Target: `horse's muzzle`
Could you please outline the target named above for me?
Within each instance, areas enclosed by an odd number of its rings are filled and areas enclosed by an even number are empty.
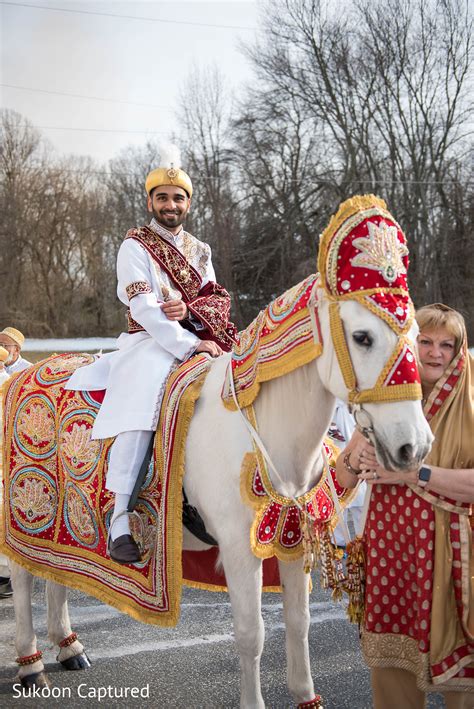
[[[412,470],[420,467],[424,459],[430,451],[431,446],[429,442],[421,444],[404,443],[392,452],[384,445],[377,441],[376,446],[376,451],[377,457],[385,469],[395,472]]]

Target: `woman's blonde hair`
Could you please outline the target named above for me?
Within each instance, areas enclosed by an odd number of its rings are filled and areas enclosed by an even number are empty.
[[[444,327],[455,339],[456,347],[455,345],[456,353],[458,353],[466,336],[466,330],[465,321],[462,315],[457,311],[441,303],[434,303],[422,307],[416,313],[416,320],[419,326],[420,332],[433,331]]]

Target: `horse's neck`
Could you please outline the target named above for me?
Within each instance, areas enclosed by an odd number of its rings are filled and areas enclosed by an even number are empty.
[[[281,494],[289,496],[299,495],[307,491],[317,480],[322,471],[321,444],[329,425],[334,407],[334,398],[323,386],[317,370],[316,359],[312,362],[303,366],[286,375],[265,383],[262,387],[255,403],[255,411],[260,435],[279,474],[284,482],[284,486],[269,469],[269,473],[275,487]]]

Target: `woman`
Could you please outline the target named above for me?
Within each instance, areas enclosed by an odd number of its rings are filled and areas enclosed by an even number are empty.
[[[416,315],[419,328],[418,347],[424,411],[435,438],[430,454],[420,469],[399,473],[388,472],[377,463],[372,446],[357,431],[339,458],[337,468],[339,483],[353,488],[361,478],[373,486],[364,537],[366,556],[365,620],[362,635],[362,648],[371,672],[374,709],[415,709],[426,706],[426,691],[443,691],[448,709],[472,709],[474,703],[474,643],[473,576],[471,515],[474,496],[474,361],[468,353],[464,320],[459,313],[439,303],[422,308]]]

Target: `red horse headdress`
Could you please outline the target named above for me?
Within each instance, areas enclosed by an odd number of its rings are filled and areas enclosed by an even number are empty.
[[[407,287],[408,250],[404,233],[387,209],[385,202],[372,194],[350,198],[342,204],[321,236],[318,263],[322,286],[330,300],[331,331],[339,362],[349,394],[349,400],[354,403],[361,403],[365,401],[389,401],[407,399],[421,399],[421,386],[415,357],[410,340],[406,336],[413,324],[414,310]],[[399,342],[389,361],[383,370],[374,388],[362,392],[358,389],[339,314],[340,301],[355,299],[383,319],[399,337]]]

